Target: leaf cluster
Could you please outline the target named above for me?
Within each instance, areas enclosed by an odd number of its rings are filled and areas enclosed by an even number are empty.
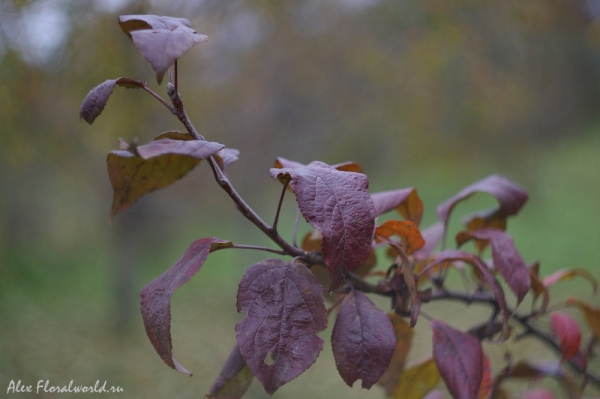
[[[398,398],[441,398],[446,394],[434,389],[442,379],[453,398],[506,398],[503,381],[513,378],[538,379],[548,377],[558,379],[570,398],[580,397],[587,383],[600,385],[600,381],[586,370],[600,335],[600,309],[574,298],[561,305],[579,308],[592,334],[588,344],[583,346],[581,328],[568,313],[549,310],[551,285],[577,275],[589,280],[596,291],[597,281],[584,269],[564,269],[543,278],[538,263],[528,264],[520,255],[506,230],[508,219],[516,215],[529,199],[526,190],[501,175],[493,175],[471,184],[438,206],[436,224],[420,228],[424,207],[415,187],[370,194],[366,173],[354,162],[331,165],[316,160],[308,165],[278,157],[269,175],[283,185],[274,223],[268,226],[245,202],[230,183],[225,171],[238,157],[239,151],[205,140],[190,123],[177,87],[177,59],[194,45],[208,39],[194,31],[186,19],[148,15],[120,16],[119,21],[122,29],[154,69],[159,83],[170,68],[168,90],[170,103],[148,88],[145,82],[123,77],[105,82],[91,90],[81,106],[80,116],[90,124],[100,115],[115,86],[143,89],[164,105],[186,127],[187,133],[169,131],[142,145],[121,141],[120,149],[110,152],[107,159],[109,177],[114,191],[111,219],[154,190],[164,188],[181,179],[204,159],[209,163],[217,184],[230,196],[238,211],[265,234],[278,248],[256,247],[214,237],[200,238],[192,243],[177,262],[141,291],[141,310],[147,334],[157,353],[168,366],[182,373],[191,374],[172,354],[170,306],[174,292],[198,273],[213,251],[235,248],[257,249],[282,255],[290,259],[268,258],[249,267],[238,285],[237,310],[247,314],[236,326],[237,343],[207,396],[211,398],[241,398],[255,376],[270,395],[313,365],[324,346],[321,333],[332,320],[331,340],[337,371],[350,387],[359,379],[364,389],[380,384],[386,395]],[[433,355],[413,365],[405,364],[413,336],[412,328],[419,321],[423,305],[439,300],[489,304],[490,314],[487,322],[461,332],[440,319],[431,321]],[[513,362],[509,355],[501,371],[494,375],[481,341],[504,342],[510,337],[518,340],[531,335],[548,344],[560,355],[560,361],[538,365],[527,361]],[[448,249],[448,222],[457,204],[477,193],[486,193],[496,198],[497,207],[465,216],[462,229],[454,238],[456,249]],[[297,245],[297,222],[291,244],[280,235],[277,226],[283,198],[290,191],[295,197],[299,213],[314,230]],[[447,277],[450,272],[460,273],[469,283],[463,292],[448,288]],[[518,307],[528,294],[534,303],[527,311],[508,306],[506,288]],[[385,310],[376,306],[369,295],[386,297],[391,305]],[[524,393],[524,397],[553,397],[535,388]],[[395,210],[397,217],[379,224],[378,216]],[[386,246],[388,257],[380,260],[375,250]],[[580,376],[577,382],[565,372],[568,366]],[[473,251],[463,249],[467,242],[474,242]],[[550,334],[539,326],[549,324]]]

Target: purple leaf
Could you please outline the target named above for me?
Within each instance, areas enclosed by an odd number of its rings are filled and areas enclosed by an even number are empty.
[[[394,329],[386,313],[375,306],[367,296],[361,292],[352,290],[343,301],[332,332],[332,346],[337,368],[344,381],[350,386],[358,379],[362,379],[362,388],[368,389],[379,380],[386,370],[394,352],[396,341]]]
[[[461,261],[468,263],[477,268],[481,273],[483,277],[490,287],[496,299],[502,315],[503,325],[501,340],[505,340],[510,333],[508,327],[509,311],[502,288],[492,273],[484,263],[476,256],[460,250],[446,250],[439,253],[435,258],[434,262],[426,266],[426,268],[431,268],[436,265],[444,262]],[[422,274],[425,269],[419,273]]]
[[[207,41],[208,37],[198,33],[190,27],[188,19],[148,15],[128,15],[119,17],[119,23],[122,29],[132,40],[145,59],[149,62],[156,73],[158,83],[160,84],[165,73],[172,64],[195,44]]]
[[[422,236],[425,241],[425,244],[422,248],[415,252],[415,257],[419,259],[425,259],[429,258],[432,253],[443,236],[444,231],[444,227],[442,223],[438,222],[421,231]]]
[[[156,351],[167,365],[183,373],[190,374],[173,356],[170,330],[171,320],[170,306],[173,293],[180,287],[191,279],[199,270],[207,258],[209,253],[232,245],[231,242],[212,237],[200,239],[192,243],[177,262],[160,276],[143,288],[141,292],[141,311],[146,332]]]
[[[176,140],[165,138],[153,141],[144,145],[136,147],[137,153],[145,160],[167,154],[176,155],[184,155],[201,160],[207,158],[223,149],[224,145],[218,143],[199,140]]]
[[[372,194],[371,197],[374,203],[378,215],[388,212],[395,209],[403,216],[407,219],[413,222],[418,226],[421,220],[423,212],[423,204],[415,188],[406,188],[397,190],[381,192]]]
[[[480,343],[478,339],[469,334],[458,331],[447,325],[437,320],[432,320],[431,325],[433,333],[433,355],[441,375],[452,396],[457,399],[477,399],[479,390],[483,376],[483,352]]]
[[[339,171],[323,162],[313,162],[307,166],[279,169],[273,168],[270,172],[272,177],[285,181],[291,179],[290,186],[295,194],[300,210],[308,223],[321,232],[323,237],[322,246],[323,258],[328,267],[332,290],[340,286],[344,280],[343,272],[357,270],[369,257],[375,224],[376,211],[368,191],[368,180],[364,174]]]
[[[470,185],[462,190],[454,196],[438,206],[437,210],[438,218],[446,228],[451,211],[457,203],[469,197],[476,192],[485,192],[495,196],[499,203],[498,216],[504,217],[516,214],[528,199],[527,192],[520,186],[499,175],[492,175]]]
[[[530,270],[515,247],[512,238],[502,230],[487,228],[477,230],[463,232],[464,235],[481,240],[489,240],[495,269],[503,276],[511,290],[517,297],[518,303],[520,303],[531,287],[530,274]]]
[[[92,89],[87,95],[80,108],[80,118],[84,119],[90,126],[94,121],[102,112],[113,90],[116,85],[129,88],[141,87],[145,87],[145,82],[138,81],[128,78],[121,77],[117,79],[108,80]]]
[[[298,376],[314,363],[323,346],[323,340],[317,336],[317,332],[327,327],[327,315],[323,302],[321,286],[309,269],[299,263],[288,263],[278,259],[267,259],[256,264],[249,268],[240,282],[237,297],[237,312],[246,311],[247,315],[236,327],[238,343],[243,357],[255,376],[261,381],[267,393],[272,394],[280,387]]]
[[[211,388],[207,398],[210,399],[240,399],[244,394],[251,383],[254,376],[247,365],[241,353],[238,345],[236,344],[222,369],[220,374]]]

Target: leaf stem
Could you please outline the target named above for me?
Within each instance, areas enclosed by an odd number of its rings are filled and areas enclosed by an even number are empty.
[[[230,248],[237,249],[243,249],[258,250],[262,251],[269,252],[281,255],[289,255],[284,251],[266,247],[250,245],[234,244],[231,246],[229,246],[224,249],[228,249]]]
[[[148,87],[144,82],[142,89],[149,93],[151,95],[164,105],[171,113],[176,114],[176,112],[175,108],[171,105],[159,95]]]
[[[292,244],[294,247],[298,247],[297,242],[297,236],[299,224],[300,217],[301,213],[298,205],[296,208],[296,213],[293,231]]]
[[[289,180],[287,180],[283,186],[279,200],[272,228],[275,232],[277,229],[278,221],[283,201],[287,188],[289,184]]]

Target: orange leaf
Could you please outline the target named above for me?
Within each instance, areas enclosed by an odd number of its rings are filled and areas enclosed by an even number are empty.
[[[425,242],[418,227],[414,222],[407,220],[401,221],[393,220],[389,220],[376,228],[375,232],[376,240],[378,235],[387,239],[391,236],[395,235],[401,238],[405,244],[405,251],[408,256],[424,246]]]
[[[477,397],[479,399],[488,399],[492,393],[494,385],[494,382],[492,378],[491,371],[491,367],[490,362],[488,358],[484,352],[483,357],[483,374],[481,383]]]

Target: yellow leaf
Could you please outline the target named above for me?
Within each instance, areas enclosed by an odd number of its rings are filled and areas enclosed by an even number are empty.
[[[429,358],[424,361],[404,371],[396,388],[394,398],[397,399],[421,399],[438,384],[441,378],[436,364],[434,358]]]

